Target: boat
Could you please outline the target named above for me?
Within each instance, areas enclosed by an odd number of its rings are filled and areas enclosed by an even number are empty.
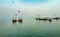
[[[50,22],[52,22],[52,19],[50,18],[47,20]]]
[[[36,18],[36,20],[45,21],[53,22],[52,21],[52,19],[50,18],[45,18],[47,17],[43,18]]]
[[[56,17],[54,18],[51,19],[59,20],[60,18],[60,17]]]
[[[13,23],[16,23],[17,21],[16,17],[15,19],[14,17],[12,20]]]
[[[47,18],[36,18],[36,20],[44,20],[45,21],[49,19]]]
[[[36,18],[36,20],[40,20],[40,18]]]
[[[20,18],[19,17],[18,22],[22,23],[22,20],[24,19]]]

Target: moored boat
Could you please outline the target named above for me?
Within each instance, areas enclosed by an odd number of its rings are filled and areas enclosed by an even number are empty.
[[[17,20],[18,19],[14,18],[12,20],[13,23],[17,22]]]
[[[23,20],[24,19],[20,18],[19,17],[18,22],[22,22]]]

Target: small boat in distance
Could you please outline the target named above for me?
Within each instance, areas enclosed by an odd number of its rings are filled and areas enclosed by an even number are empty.
[[[16,17],[15,19],[14,17],[12,20],[12,23],[16,23],[17,21]]]
[[[54,18],[51,19],[59,20],[60,18],[60,17],[56,17]]]
[[[36,18],[36,20],[37,20],[41,21],[39,20],[43,21],[47,21],[52,22],[52,19],[50,18]]]
[[[23,19],[21,18],[19,18],[18,21],[20,23],[22,23]]]
[[[52,22],[52,19],[50,18],[47,20],[50,22]]]
[[[40,20],[40,18],[36,18],[36,20]]]

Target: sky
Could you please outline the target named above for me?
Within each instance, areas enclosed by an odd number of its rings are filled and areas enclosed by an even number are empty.
[[[0,0],[0,17],[4,16],[2,17],[9,17],[7,16],[13,17],[14,15],[14,13],[15,15],[20,8],[21,14],[22,16],[26,16],[24,15],[29,16],[34,16],[38,15],[48,17],[50,16],[51,17],[55,14],[57,15],[55,16],[60,16],[60,0]]]

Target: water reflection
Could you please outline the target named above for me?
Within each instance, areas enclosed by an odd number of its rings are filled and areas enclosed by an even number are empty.
[[[0,28],[2,28],[0,32],[3,32],[1,33],[3,35],[5,34],[6,37],[7,37],[7,33],[9,37],[11,36],[11,37],[18,37],[19,36],[19,37],[29,37],[29,34],[31,37],[40,37],[40,36],[43,37],[44,36],[44,37],[50,37],[50,36],[53,36],[54,37],[53,35],[60,33],[60,29],[59,29],[60,28],[60,21],[56,22],[55,20],[52,21],[52,23],[49,23],[48,21],[47,22],[41,21],[40,20],[31,19],[31,18],[29,18],[27,19],[27,18],[24,18],[24,20],[22,20],[22,23],[18,22],[18,19],[17,22],[11,24],[10,22],[7,22],[7,24],[2,25],[2,26],[0,25],[1,26]],[[4,29],[2,30],[2,29]],[[54,34],[54,33],[56,33]],[[29,19],[29,20],[28,20]],[[25,36],[24,36],[25,35]],[[57,36],[57,35],[56,35]]]
[[[19,29],[21,29],[22,23],[21,23],[15,22],[17,23],[12,23],[13,29],[17,30],[18,32],[22,30]]]
[[[35,20],[35,18],[32,19],[32,18],[24,18],[24,19],[20,18],[17,19],[17,22],[14,23],[12,23],[12,26],[10,30],[11,30],[11,34],[13,34],[14,33],[13,37],[16,34],[18,36],[22,35],[24,37],[24,34],[25,36],[27,35],[29,37],[28,35],[29,34],[29,35],[32,35],[32,36],[34,37],[34,36],[37,37],[37,36],[51,36],[53,32],[55,33],[56,32],[57,33],[57,31],[54,31],[54,30],[58,30],[58,28],[55,28],[55,27],[59,27],[57,25],[59,25],[60,26],[58,23],[56,23],[54,24],[54,23],[49,23],[48,20],[45,21],[43,20]],[[51,20],[49,19],[50,22],[51,22]],[[52,21],[52,22],[55,22],[55,21]],[[54,25],[57,24],[57,25]],[[59,29],[60,32],[60,29]],[[22,26],[22,25],[24,25]],[[33,35],[35,35],[33,36]],[[46,22],[47,21],[47,22]],[[26,35],[25,35],[26,34]],[[35,36],[36,35],[36,36]]]

